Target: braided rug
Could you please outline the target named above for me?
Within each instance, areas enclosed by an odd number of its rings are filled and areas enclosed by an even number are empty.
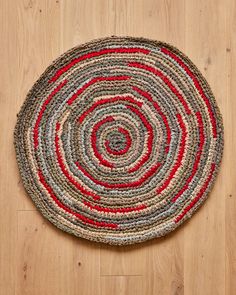
[[[222,155],[223,145],[223,127],[220,113],[208,84],[199,71],[185,55],[175,48],[165,43],[141,38],[121,37],[111,37],[92,41],[71,49],[56,60],[45,71],[30,91],[19,113],[14,135],[17,159],[24,186],[26,190],[44,216],[59,228],[76,236],[95,241],[119,245],[136,243],[164,235],[174,230],[194,213],[206,198],[216,177]]]

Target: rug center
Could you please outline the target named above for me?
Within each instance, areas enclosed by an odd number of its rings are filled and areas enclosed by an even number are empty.
[[[129,148],[128,131],[120,127],[116,130],[114,130],[108,134],[106,139],[105,144],[106,147],[108,152],[114,154],[114,153],[118,155],[118,154],[122,154],[127,152]]]

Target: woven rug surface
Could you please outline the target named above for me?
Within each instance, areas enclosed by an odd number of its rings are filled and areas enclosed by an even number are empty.
[[[169,44],[141,38],[121,37],[110,37],[93,41],[73,48],[61,56],[50,65],[30,90],[22,107],[17,116],[14,139],[18,165],[25,189],[43,215],[57,227],[76,236],[95,241],[119,245],[136,243],[165,235],[175,229],[194,214],[207,197],[216,177],[222,156],[223,144],[223,129],[221,116],[210,88],[200,72],[184,54]]]

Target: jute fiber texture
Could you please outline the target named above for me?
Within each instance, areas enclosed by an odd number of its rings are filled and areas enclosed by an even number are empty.
[[[110,37],[92,41],[76,47],[63,54],[48,67],[30,91],[18,115],[14,136],[14,140],[18,164],[25,189],[43,215],[58,228],[76,236],[95,241],[118,245],[131,244],[166,235],[192,216],[204,201],[212,187],[218,171],[223,152],[223,129],[221,116],[213,95],[208,84],[200,72],[184,54],[169,44],[142,38],[124,37]]]

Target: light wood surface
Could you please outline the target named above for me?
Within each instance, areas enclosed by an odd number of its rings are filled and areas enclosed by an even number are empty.
[[[236,150],[236,45],[236,0],[66,0],[0,0],[0,128],[0,183],[0,295],[7,295],[155,295],[236,295]],[[225,144],[223,161],[217,181],[209,198],[202,208],[187,224],[165,238],[154,240],[137,246],[115,247],[100,245],[75,238],[56,229],[38,213],[24,191],[17,168],[13,144],[13,131],[16,120],[16,115],[29,89],[52,60],[71,47],[94,38],[113,35],[143,36],[171,43],[187,54],[198,67],[207,79],[214,93],[223,116],[225,131]]]

